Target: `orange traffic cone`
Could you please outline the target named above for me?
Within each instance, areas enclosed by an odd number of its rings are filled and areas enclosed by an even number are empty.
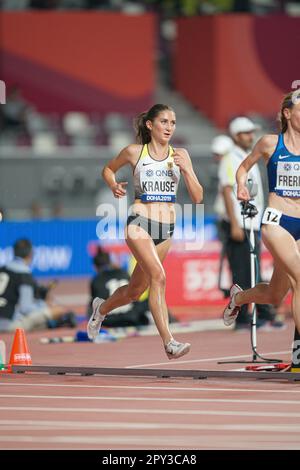
[[[31,365],[32,361],[31,356],[29,351],[25,334],[25,330],[17,328],[15,334],[14,339],[10,356],[9,365],[10,369],[12,365]]]

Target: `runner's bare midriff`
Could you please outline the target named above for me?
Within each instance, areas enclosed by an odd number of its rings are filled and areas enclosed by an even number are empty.
[[[140,215],[146,218],[164,223],[175,223],[176,218],[176,214],[175,207],[174,203],[163,202],[157,202],[143,203],[137,198],[132,206],[132,213]]]
[[[269,193],[268,206],[272,207],[291,217],[295,217],[300,218],[300,198],[294,198],[284,197],[280,196],[273,192]]]

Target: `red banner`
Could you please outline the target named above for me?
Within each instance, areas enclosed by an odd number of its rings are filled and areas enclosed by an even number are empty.
[[[167,303],[170,307],[175,306],[197,306],[204,305],[208,306],[224,304],[224,299],[223,294],[218,286],[220,259],[220,250],[209,252],[206,251],[197,253],[191,253],[187,252],[182,254],[172,253],[168,256],[164,264],[167,277]],[[271,276],[273,268],[273,261],[269,252],[264,252],[261,259],[263,279],[268,280]],[[222,287],[230,288],[232,283],[230,272],[226,261],[223,268],[222,283]]]
[[[215,305],[222,305],[226,303],[222,292],[219,288],[219,273],[221,246],[218,241],[212,241],[205,244],[205,249],[198,251],[183,251],[179,244],[174,243],[172,249],[164,262],[164,267],[166,272],[167,282],[166,296],[168,306],[173,307],[191,307],[204,306],[211,307]],[[270,280],[273,270],[273,261],[272,257],[268,251],[263,250],[261,257],[262,278],[266,281]],[[122,245],[106,246],[107,250],[113,254],[114,261],[119,264],[125,256],[129,256],[129,251],[126,245]],[[223,288],[230,288],[232,282],[227,260],[225,260],[222,272],[221,284]]]
[[[292,86],[297,87],[298,70],[298,61],[289,59],[298,56],[300,18],[281,15],[258,16],[245,14],[188,17],[177,19],[178,34],[175,43],[173,59],[173,75],[176,89],[182,94],[197,108],[203,112],[220,127],[226,127],[229,120],[238,115],[257,113],[275,117],[283,95],[291,90]]]
[[[40,111],[62,113],[75,110],[104,113],[113,112],[136,113],[148,107],[152,103],[155,79],[155,15],[149,14],[133,16],[112,12],[47,12],[28,11],[24,12],[1,12],[1,78],[8,85],[17,84],[27,100],[35,104]]]

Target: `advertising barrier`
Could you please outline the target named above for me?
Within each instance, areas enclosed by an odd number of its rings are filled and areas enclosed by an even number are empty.
[[[2,222],[0,226],[0,266],[5,264],[13,258],[13,243],[20,238],[29,238],[34,246],[34,254],[32,266],[34,275],[41,278],[45,277],[68,278],[89,277],[93,276],[92,258],[99,244],[112,255],[112,261],[127,268],[129,263],[130,253],[124,240],[99,239],[99,219],[87,220],[66,220],[23,222]],[[218,285],[221,245],[216,238],[216,231],[213,216],[205,219],[205,239],[201,250],[197,244],[194,251],[191,242],[187,246],[184,241],[174,240],[171,250],[164,263],[167,277],[167,303],[171,306],[195,306],[203,304],[212,305],[224,303],[223,293],[219,290]],[[273,270],[272,258],[268,252],[263,251],[262,258],[263,279],[269,279]],[[229,287],[232,282],[225,262],[222,278],[222,287]],[[122,233],[122,228],[116,231]]]

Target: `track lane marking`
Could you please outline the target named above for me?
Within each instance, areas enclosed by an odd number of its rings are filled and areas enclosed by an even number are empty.
[[[112,422],[108,421],[98,422],[66,421],[58,421],[41,420],[37,421],[31,420],[26,420],[23,424],[27,423],[28,426],[39,426],[48,429],[67,429],[71,430],[92,429],[104,430],[106,429],[129,430],[162,430],[162,429],[175,431],[182,430],[219,431],[256,432],[285,433],[291,432],[292,433],[300,433],[300,424],[243,424],[220,424],[192,423],[176,423],[176,427],[174,429],[174,423],[166,423],[156,422],[148,423],[126,422]],[[18,425],[20,425],[20,420],[12,420]]]
[[[241,393],[239,392],[248,392],[273,393],[285,393],[298,394],[300,393],[300,389],[296,390],[276,389],[264,389],[242,388],[214,388],[209,386],[205,387],[185,387],[156,386],[117,385],[94,385],[72,384],[44,383],[11,382],[0,382],[0,386],[10,386],[15,387],[19,386],[38,387],[45,387],[80,388],[110,389],[125,390],[152,390],[165,391],[189,391],[194,392],[201,391],[205,391],[224,392],[224,391]],[[289,386],[296,386],[296,384],[286,384]]]
[[[145,414],[149,415],[154,414],[179,415],[219,416],[244,417],[254,417],[295,418],[300,418],[300,412],[292,412],[288,413],[284,412],[272,412],[240,411],[225,411],[203,410],[179,410],[153,409],[145,408],[147,409],[115,408],[86,408],[46,407],[30,406],[4,407],[0,406],[0,411],[25,411],[50,412],[92,413],[96,413],[141,414]],[[0,431],[2,426],[5,426],[11,424],[20,424],[24,421],[20,419],[18,420],[0,420]]]
[[[234,403],[267,404],[298,405],[300,406],[299,400],[274,400],[266,399],[268,400],[252,399],[221,399],[213,397],[211,398],[179,398],[165,397],[167,398],[159,397],[126,397],[118,396],[114,397],[102,396],[93,397],[89,396],[62,396],[40,395],[22,395],[16,394],[14,395],[0,395],[3,398],[18,398],[22,399],[26,398],[33,399],[43,399],[50,400],[48,399],[59,400],[63,399],[68,400],[80,400],[91,401],[95,400],[118,401],[154,401],[165,402],[208,403]],[[1,406],[0,409],[4,409]]]
[[[169,365],[169,366],[181,364],[186,364],[206,362],[221,361],[226,360],[250,358],[252,361],[252,354],[245,354],[247,355],[226,356],[210,358],[206,358],[186,360],[182,360],[170,362],[163,362],[147,364],[138,364],[126,366],[125,368],[140,368],[156,366],[165,365]],[[261,353],[262,356],[266,356],[284,354],[291,354],[291,350],[285,350],[287,351],[267,352]]]

